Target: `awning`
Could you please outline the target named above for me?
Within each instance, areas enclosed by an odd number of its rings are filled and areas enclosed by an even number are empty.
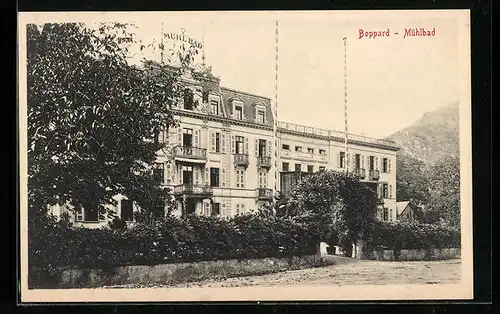
[[[206,160],[200,159],[193,159],[177,157],[174,159],[177,161],[188,163],[193,163],[202,164],[206,163]]]

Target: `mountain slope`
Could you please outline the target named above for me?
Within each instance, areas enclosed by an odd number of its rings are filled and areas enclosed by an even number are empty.
[[[399,155],[404,155],[412,157],[422,161],[428,165],[433,165],[441,159],[445,157],[454,156],[459,156],[459,109],[458,102],[443,107],[431,112],[427,113],[420,119],[410,126],[387,137],[387,139],[392,140],[399,144],[401,148]]]

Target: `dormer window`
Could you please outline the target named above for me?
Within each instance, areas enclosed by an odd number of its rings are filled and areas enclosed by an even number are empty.
[[[262,110],[257,110],[257,123],[261,123],[261,124],[265,123],[265,112]]]
[[[183,103],[184,101],[184,109],[193,110],[194,98],[193,92],[189,89],[185,89],[184,92]]]
[[[213,100],[210,102],[210,106],[211,114],[215,115],[219,115],[219,110],[218,101]]]
[[[239,120],[242,120],[243,118],[243,110],[242,106],[237,105],[236,107],[235,105],[235,118]]]

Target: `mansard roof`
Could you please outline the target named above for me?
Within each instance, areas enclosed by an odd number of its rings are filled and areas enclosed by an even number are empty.
[[[245,92],[239,91],[225,87],[220,86],[220,90],[222,95],[222,101],[226,111],[229,116],[232,116],[233,112],[232,100],[235,99],[241,101],[243,104],[243,113],[245,121],[254,122],[256,118],[256,114],[255,105],[258,104],[266,108],[266,125],[272,126],[274,122],[273,114],[271,108],[271,101],[269,98],[252,94]]]

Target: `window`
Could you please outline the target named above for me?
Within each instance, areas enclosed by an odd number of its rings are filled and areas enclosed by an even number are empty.
[[[219,216],[220,214],[220,203],[213,203],[212,206],[212,216]]]
[[[219,168],[210,168],[210,186],[215,187],[219,187]]]
[[[240,213],[240,204],[237,204],[236,207],[236,215],[239,215]]]
[[[345,152],[340,152],[339,159],[339,167],[341,168],[345,168],[346,161],[345,158]]]
[[[76,221],[83,221],[84,219],[84,212],[83,208],[81,208],[76,211]]]
[[[289,163],[283,162],[282,165],[282,171],[287,172],[289,171]]]
[[[386,221],[388,220],[388,208],[384,208],[383,216],[383,220]]]
[[[300,172],[301,170],[301,164],[295,164],[295,170],[296,172]]]
[[[218,102],[216,101],[211,101],[210,106],[211,110],[211,114],[215,115],[219,115],[219,109]]]
[[[259,139],[258,150],[258,156],[267,156],[268,154],[266,153],[267,147],[267,145],[266,140]]]
[[[208,203],[203,203],[203,215],[206,216],[210,216],[210,204]]]
[[[236,144],[236,154],[244,154],[244,137],[240,136],[236,136],[235,138]]]
[[[121,201],[121,219],[125,221],[133,221],[133,203],[131,200],[123,199]]]
[[[235,118],[241,120],[243,119],[243,114],[242,107],[240,106],[235,106]]]
[[[314,148],[308,148],[308,153],[309,153],[313,154],[314,152]]]
[[[390,208],[389,216],[389,220],[394,220],[392,218],[393,214],[393,210],[391,209]]]
[[[282,147],[283,150],[290,150],[290,146],[287,144],[283,144]]]
[[[184,109],[193,110],[194,99],[193,92],[189,89],[185,89],[184,92],[184,98],[183,96],[184,104]]]
[[[186,147],[192,147],[193,145],[193,131],[192,129],[184,128],[183,131],[183,146]]]
[[[319,149],[319,154],[321,155],[325,155],[326,153],[326,151],[322,149]]]
[[[153,169],[153,177],[156,183],[161,184],[165,183],[164,182],[164,164],[162,163],[157,163]]]
[[[310,174],[311,173],[315,170],[312,169],[314,168],[313,165],[309,165],[307,166],[307,170]]]
[[[202,95],[202,102],[204,103],[208,103],[209,95],[209,91],[207,90],[203,90]]]
[[[389,197],[388,188],[388,184],[384,183],[382,187],[383,188],[382,193],[383,198],[387,198]]]
[[[260,171],[259,174],[259,188],[267,188],[267,172],[263,171]]]
[[[236,170],[236,187],[244,188],[245,186],[245,171],[243,170]]]
[[[216,153],[220,153],[221,139],[221,134],[217,132],[213,133],[212,134],[212,141],[211,145],[212,151]]]
[[[374,156],[370,156],[369,159],[369,170],[372,171],[374,170],[375,166],[375,158]]]
[[[98,209],[85,209],[84,212],[84,221],[87,222],[98,222],[100,217]]]
[[[388,160],[387,158],[383,158],[382,163],[383,161],[382,167],[382,171],[383,173],[387,173],[388,171]]]
[[[356,169],[360,169],[361,167],[361,155],[359,154],[355,154],[355,167]]]
[[[325,169],[325,167],[323,166],[319,166],[319,171],[324,171]]]
[[[295,146],[295,151],[297,152],[301,152],[302,151],[302,147],[298,146]]]
[[[258,110],[257,113],[257,123],[264,123],[265,121],[265,114],[263,110]]]

